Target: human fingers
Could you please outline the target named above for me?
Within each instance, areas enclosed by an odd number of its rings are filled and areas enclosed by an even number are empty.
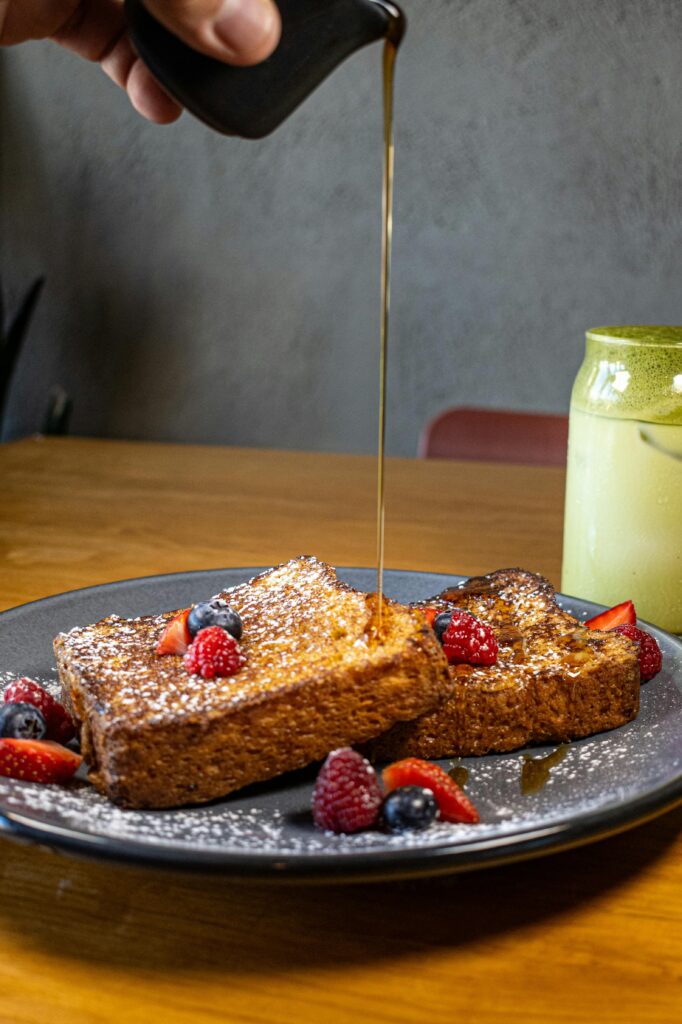
[[[123,35],[100,62],[104,71],[113,81],[127,92],[130,101],[135,110],[148,120],[158,124],[168,124],[178,119],[182,112],[182,107],[166,93],[135,53],[127,35]]]
[[[279,12],[273,0],[145,0],[145,6],[171,31],[195,49],[231,64],[240,65],[250,65],[258,63],[270,55],[279,41],[281,26]]]
[[[81,0],[0,0],[0,45],[11,45],[29,40],[49,37],[73,16]]]
[[[127,92],[133,106],[138,112],[151,121],[163,124],[172,122],[180,116],[182,109],[162,88],[134,53],[126,29],[121,3],[116,0],[87,0],[75,7],[71,14],[51,36],[55,41],[85,58],[99,63],[110,78]]]

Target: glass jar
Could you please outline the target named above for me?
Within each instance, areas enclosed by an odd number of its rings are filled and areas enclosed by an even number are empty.
[[[598,327],[587,332],[585,358],[575,382],[571,400],[562,582],[562,592],[611,606],[631,598],[640,617],[673,632],[682,633],[682,327],[652,326]]]

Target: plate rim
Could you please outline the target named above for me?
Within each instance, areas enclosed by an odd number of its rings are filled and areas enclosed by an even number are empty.
[[[12,811],[0,811],[0,836],[57,848],[90,859],[198,873],[219,873],[229,877],[263,881],[287,878],[298,881],[366,881],[456,873],[514,862],[570,849],[613,836],[646,823],[682,804],[682,784],[675,780],[642,797],[608,809],[591,811],[574,820],[566,819],[541,827],[532,827],[501,836],[435,846],[388,850],[366,850],[351,854],[260,854],[254,851],[228,852],[175,847],[86,833],[63,826],[50,825],[43,828],[34,820]],[[637,814],[623,814],[623,808],[636,808]]]
[[[0,837],[55,847],[87,859],[199,873],[215,873],[258,881],[371,881],[462,872],[542,856],[606,838],[642,824],[682,804],[682,772],[645,794],[605,808],[594,808],[574,818],[563,818],[543,826],[536,824],[502,835],[421,847],[355,851],[351,853],[260,853],[256,851],[225,851],[100,835],[61,825],[42,822],[0,804]],[[250,578],[269,566],[232,566],[145,575],[81,587],[53,594],[0,611],[0,625],[20,613],[70,597],[84,596],[156,581],[177,581],[223,574],[244,573]],[[384,576],[430,576],[452,582],[470,578],[459,573],[386,568]],[[558,600],[577,601],[585,609],[598,611],[606,606],[557,591]],[[682,652],[682,639],[651,624],[645,623],[671,641]],[[375,567],[336,565],[338,572],[373,572]],[[519,755],[531,747],[511,752]]]

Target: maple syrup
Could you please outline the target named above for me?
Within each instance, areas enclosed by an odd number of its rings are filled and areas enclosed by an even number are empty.
[[[452,765],[447,774],[452,778],[455,783],[461,787],[465,786],[469,777],[469,771],[466,766],[460,763],[457,763]]]
[[[390,301],[394,164],[393,111],[395,61],[400,40],[399,36],[385,39],[383,54],[382,94],[383,100],[383,160],[382,193],[381,282],[379,392],[378,454],[377,459],[377,613],[377,625],[380,630],[382,612],[385,532],[385,452],[387,363]]]
[[[569,748],[569,744],[562,744],[547,755],[542,757],[533,757],[529,755],[523,755],[523,764],[521,774],[521,790],[524,795],[539,792],[549,780],[551,770],[563,761]]]

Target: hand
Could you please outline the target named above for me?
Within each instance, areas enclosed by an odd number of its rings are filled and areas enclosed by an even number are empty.
[[[113,81],[126,90],[132,104],[141,115],[157,123],[170,123],[178,118],[182,108],[169,97],[134,53],[126,30],[123,12],[123,0],[0,0],[0,44],[9,45],[32,39],[49,38],[91,61],[98,62]],[[281,18],[273,0],[145,0],[145,4],[159,21],[194,48],[230,64],[247,65],[258,63],[273,51],[279,39]]]

